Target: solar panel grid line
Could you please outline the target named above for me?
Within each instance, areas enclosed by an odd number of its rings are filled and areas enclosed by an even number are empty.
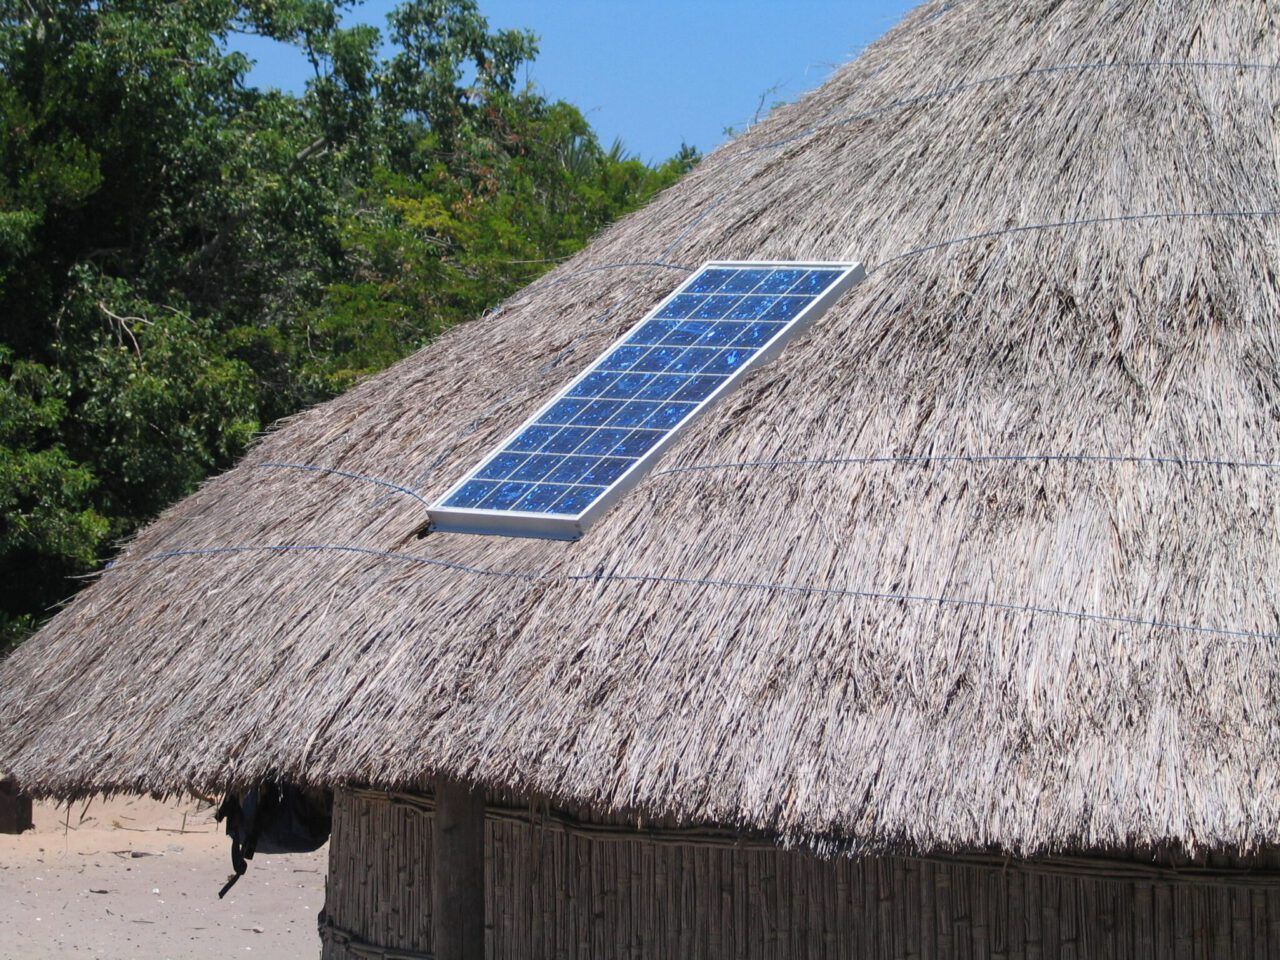
[[[865,274],[858,263],[711,261],[700,268],[660,302],[442,496],[429,510],[434,530],[574,540],[643,476],[681,432],[754,368],[766,362]]]

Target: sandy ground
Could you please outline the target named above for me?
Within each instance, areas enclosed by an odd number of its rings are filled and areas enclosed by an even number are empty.
[[[314,958],[320,954],[315,919],[323,904],[327,846],[311,854],[257,856],[237,885],[220,901],[216,894],[230,873],[229,843],[208,806],[194,801],[161,803],[141,798],[118,798],[72,807],[68,823],[66,807],[37,804],[34,829],[19,836],[0,835],[0,957],[5,960],[77,957],[125,960],[153,958]]]

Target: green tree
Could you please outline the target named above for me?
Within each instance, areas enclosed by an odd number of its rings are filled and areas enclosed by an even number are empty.
[[[345,4],[328,0],[0,0],[0,543],[0,647],[28,632],[114,545],[210,473],[231,465],[263,424],[329,397],[418,347],[447,327],[476,315],[579,247],[599,228],[675,180],[698,159],[690,148],[655,168],[601,145],[578,110],[517,84],[521,68],[536,55],[536,39],[526,31],[492,31],[472,0],[410,0],[390,14],[388,34],[366,25],[342,27]],[[293,45],[305,54],[314,75],[298,96],[246,85],[247,60],[231,48],[245,32]]]

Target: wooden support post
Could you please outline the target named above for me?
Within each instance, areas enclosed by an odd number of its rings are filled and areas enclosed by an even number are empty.
[[[484,927],[485,884],[484,867],[484,795],[480,792],[445,778],[437,778],[435,786],[433,903],[432,915],[434,960],[485,960]]]
[[[14,781],[0,777],[0,834],[17,834],[33,827],[33,812],[31,798],[22,795]]]

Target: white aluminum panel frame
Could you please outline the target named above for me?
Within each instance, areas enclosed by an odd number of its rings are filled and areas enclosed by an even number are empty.
[[[790,340],[800,334],[852,287],[866,277],[862,262],[784,261],[715,261],[705,262],[639,320],[595,357],[589,365],[510,433],[429,508],[429,531],[452,532],[574,541],[642,479],[687,428],[739,384],[753,370],[773,360]],[[542,414],[566,396],[614,350],[623,345],[633,333],[656,316],[694,278],[711,268],[760,269],[840,270],[842,275],[784,326],[774,338],[733,373],[615,481],[587,509],[577,515],[492,510],[443,506],[448,499],[470,480],[527,428],[535,425]]]

